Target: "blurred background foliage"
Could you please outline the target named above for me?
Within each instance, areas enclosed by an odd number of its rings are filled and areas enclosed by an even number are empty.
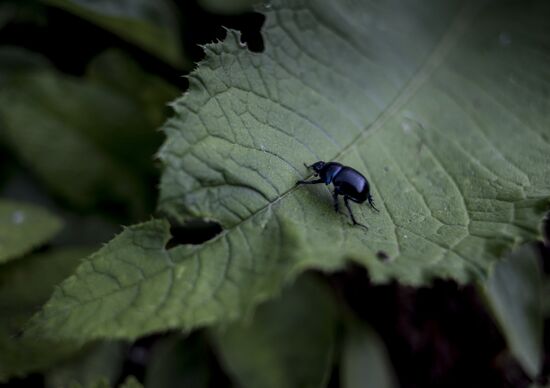
[[[19,336],[25,323],[48,298],[56,285],[73,271],[80,260],[120,231],[120,227],[149,219],[154,213],[160,172],[154,156],[164,137],[157,129],[171,113],[167,104],[186,90],[188,81],[184,77],[204,55],[199,45],[224,38],[223,26],[240,30],[251,51],[262,51],[261,27],[264,17],[252,11],[251,0],[100,0],[0,0],[0,386],[93,387],[114,386],[181,387],[370,387],[463,386],[474,381],[480,386],[527,386],[533,383],[528,366],[533,350],[525,349],[522,322],[511,353],[500,332],[518,332],[506,317],[506,295],[498,290],[508,283],[506,267],[496,274],[489,288],[499,299],[492,319],[475,288],[437,280],[430,288],[415,289],[394,284],[372,287],[364,270],[355,266],[331,276],[308,275],[274,301],[262,306],[252,320],[209,331],[202,330],[191,333],[159,333],[132,343],[103,341],[91,344],[38,342]],[[186,230],[186,243],[201,243],[212,230],[203,226]],[[540,275],[522,265],[519,287]],[[548,371],[549,338],[538,338],[545,343],[546,360],[540,385]],[[548,249],[541,244],[532,255],[548,257]]]

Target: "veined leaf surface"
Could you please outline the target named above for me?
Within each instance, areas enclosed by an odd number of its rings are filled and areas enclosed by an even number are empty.
[[[465,281],[483,275],[489,264],[517,240],[535,237],[542,208],[550,192],[550,132],[548,128],[549,84],[544,80],[548,63],[545,46],[550,7],[542,1],[525,8],[516,2],[400,1],[381,2],[376,7],[363,2],[288,2],[273,2],[264,28],[265,52],[256,55],[243,48],[236,33],[230,32],[225,42],[207,47],[207,58],[190,77],[191,91],[173,104],[177,114],[166,126],[168,138],[160,154],[166,166],[161,185],[160,209],[181,223],[193,216],[219,220],[228,232],[222,237],[244,248],[241,233],[254,223],[256,233],[244,233],[254,252],[235,256],[268,257],[275,246],[295,245],[304,251],[298,256],[302,264],[327,267],[338,266],[348,257],[366,264],[377,282],[396,277],[403,282],[417,284],[437,275]],[[369,179],[381,214],[374,214],[365,206],[353,206],[360,219],[370,225],[369,232],[351,227],[347,215],[335,216],[329,192],[323,187],[294,187],[294,183],[308,174],[302,163],[336,160],[361,170]],[[393,262],[381,264],[374,258],[378,251],[386,252]]]
[[[167,222],[154,221],[131,227],[83,264],[35,318],[29,332],[68,337],[92,338],[104,336],[132,337],[167,328],[189,328],[235,319],[277,292],[283,284],[307,268],[338,269],[349,259],[365,265],[375,283],[394,278],[405,284],[423,284],[435,277],[448,277],[464,282],[485,277],[492,263],[515,244],[538,235],[537,225],[550,195],[549,85],[546,81],[550,7],[547,2],[457,1],[431,1],[338,2],[275,1],[265,10],[264,53],[247,51],[236,32],[229,31],[225,41],[206,46],[206,58],[190,76],[190,91],[173,104],[177,115],[166,124],[167,141],[158,153],[164,163],[159,209],[179,224],[197,216],[218,220],[225,229],[218,237],[200,246],[164,249],[169,236]],[[351,226],[347,215],[334,213],[329,192],[323,187],[293,187],[307,172],[302,163],[337,160],[361,170],[369,178],[380,213],[372,214],[366,206],[353,206],[357,217],[370,225],[369,231]]]

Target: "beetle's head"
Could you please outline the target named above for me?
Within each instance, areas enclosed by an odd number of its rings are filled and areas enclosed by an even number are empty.
[[[325,164],[325,162],[323,161],[319,161],[307,167],[313,170],[314,171],[316,176],[318,175],[320,171],[324,168]]]

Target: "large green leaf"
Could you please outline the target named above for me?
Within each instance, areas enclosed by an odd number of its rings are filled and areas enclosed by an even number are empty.
[[[189,66],[182,54],[182,47],[179,36],[179,29],[173,6],[168,0],[157,0],[153,1],[143,0],[122,1],[118,0],[42,0],[47,4],[59,7],[94,23],[116,34],[130,42],[159,57],[174,66],[181,67]]]
[[[280,267],[309,266],[336,267],[350,258],[366,264],[375,282],[394,277],[405,283],[420,284],[435,276],[451,277],[463,282],[485,274],[489,265],[516,242],[537,236],[537,225],[550,193],[550,133],[548,127],[549,84],[544,82],[547,68],[545,38],[549,30],[550,4],[536,1],[526,8],[515,2],[402,1],[394,0],[374,5],[364,2],[345,4],[330,1],[308,2],[273,2],[264,27],[265,53],[253,54],[240,44],[238,34],[230,31],[225,42],[206,47],[207,58],[190,77],[190,92],[174,104],[176,115],[165,127],[168,138],[159,154],[166,165],[161,184],[160,210],[181,223],[195,216],[219,220],[227,231],[217,244],[233,243],[232,265],[239,267],[253,260],[257,266],[277,262]],[[373,196],[381,212],[374,215],[367,206],[353,206],[359,219],[371,225],[368,232],[351,226],[347,215],[334,215],[329,192],[323,187],[294,187],[295,181],[308,175],[303,162],[337,160],[363,171],[372,183]],[[294,245],[292,265],[275,247]],[[375,255],[383,250],[391,260],[380,264]],[[211,244],[200,255],[210,257]]]
[[[543,300],[548,298],[548,293],[544,293],[543,275],[538,263],[538,258],[533,246],[525,245],[510,254],[496,265],[485,286],[486,298],[500,325],[511,350],[528,374],[534,379],[541,371],[543,360],[543,330],[544,326],[543,305]]]
[[[28,373],[49,367],[64,358],[76,352],[79,348],[79,344],[65,341],[53,341],[22,337],[19,335],[25,322],[31,317],[50,296],[55,286],[71,273],[79,263],[79,259],[90,253],[91,249],[87,248],[64,248],[47,253],[37,254],[3,265],[0,270],[0,381],[4,381],[13,376],[22,376]]]
[[[282,294],[279,298],[260,307],[255,313],[254,318],[213,331],[213,336],[225,368],[237,381],[239,387],[248,388],[262,387],[266,388],[323,387],[327,385],[332,366],[336,324],[334,304],[330,293],[311,278],[303,278]]]
[[[9,200],[0,199],[0,263],[19,257],[36,247],[46,242],[58,233],[62,226],[62,222],[58,217],[46,210],[32,204]]]
[[[128,229],[81,266],[34,319],[32,332],[67,337],[135,336],[172,327],[190,328],[237,318],[278,291],[282,285],[307,268],[337,269],[350,259],[366,265],[375,283],[394,278],[406,284],[423,284],[435,277],[450,277],[462,282],[485,277],[492,263],[517,242],[537,237],[537,224],[550,195],[549,85],[546,81],[550,4],[543,1],[530,3],[494,1],[385,1],[378,4],[359,2],[345,4],[328,0],[315,2],[273,2],[267,11],[264,29],[265,52],[253,54],[242,45],[238,34],[230,30],[226,41],[206,46],[207,57],[190,77],[190,91],[173,105],[177,115],[164,126],[168,137],[159,154],[165,164],[159,208],[179,224],[197,216],[221,221],[225,231],[202,246],[163,248],[170,237],[167,223],[153,221]],[[370,231],[351,226],[347,216],[333,213],[330,194],[322,187],[294,187],[294,183],[308,174],[302,163],[335,159],[358,168],[369,177],[380,214],[372,214],[366,206],[353,205],[358,218],[370,225]]]

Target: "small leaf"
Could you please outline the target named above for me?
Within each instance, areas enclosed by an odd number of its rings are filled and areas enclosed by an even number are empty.
[[[344,388],[394,388],[398,387],[397,378],[390,361],[384,344],[379,336],[369,327],[363,325],[352,327],[347,334],[344,346],[342,363],[341,380],[341,386]]]
[[[327,385],[333,361],[336,321],[332,295],[312,278],[302,278],[289,289],[285,290],[279,298],[258,308],[252,320],[234,324],[212,332],[223,363],[229,373],[233,375],[239,386],[245,388],[263,387],[264,388],[323,387]]]
[[[63,224],[61,219],[48,211],[32,204],[15,201],[0,199],[0,263],[17,258],[21,256],[49,240],[59,232]]]
[[[198,334],[184,340],[179,336],[169,337],[158,342],[152,349],[151,360],[146,370],[145,385],[148,388],[205,388],[209,386],[209,366],[208,364],[209,356],[207,344]]]
[[[518,360],[530,377],[535,378],[542,368],[544,319],[542,310],[543,296],[543,279],[536,252],[532,246],[524,245],[507,256],[496,265],[486,284],[486,292],[487,300],[503,332],[512,353]]]
[[[37,254],[4,265],[0,267],[0,324],[0,382],[4,381],[13,376],[23,376],[31,372],[47,368],[78,351],[80,344],[66,341],[51,341],[34,338],[25,338],[20,336],[23,325],[40,307],[50,296],[55,286],[71,273],[78,264],[80,258],[88,254],[92,250],[85,248],[67,248],[56,250],[50,253]]]
[[[144,0],[136,0],[123,2],[115,0],[90,1],[82,0],[43,0],[44,3],[61,8],[100,26],[118,35],[122,38],[157,56],[172,65],[181,68],[189,66],[182,53],[182,47],[179,36],[179,30],[175,10],[170,2],[163,0],[148,1]]]

